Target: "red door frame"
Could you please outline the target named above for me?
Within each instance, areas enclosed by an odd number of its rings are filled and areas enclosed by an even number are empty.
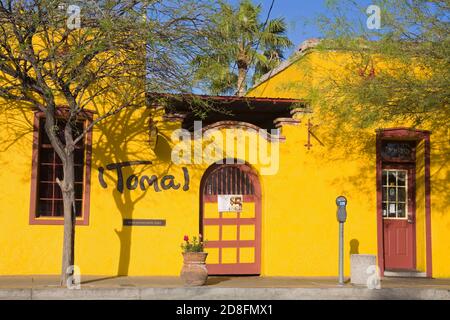
[[[383,140],[393,139],[404,140],[424,141],[425,191],[425,200],[426,248],[426,275],[428,278],[432,278],[432,259],[431,224],[431,195],[430,172],[430,139],[431,131],[413,129],[409,128],[391,128],[389,129],[381,129],[377,130],[376,143],[376,179],[377,201],[377,235],[378,257],[378,264],[381,274],[384,275],[385,268],[384,255],[383,228],[382,205],[382,191],[381,182],[382,168],[381,145]]]
[[[255,254],[255,262],[247,264],[241,263],[227,265],[207,266],[209,274],[222,275],[230,274],[241,275],[259,275],[261,271],[261,186],[256,172],[247,164],[212,164],[205,172],[202,177],[200,185],[200,208],[199,233],[203,235],[203,227],[205,223],[204,214],[204,202],[217,202],[217,195],[209,196],[204,194],[204,190],[207,179],[214,171],[224,166],[233,166],[238,168],[243,172],[247,173],[250,181],[252,182],[254,190],[253,195],[244,195],[244,202],[255,202],[255,218],[237,219],[226,219],[228,223],[239,225],[244,221],[255,225],[255,241],[227,241],[227,244],[220,244],[219,241],[209,241],[206,246],[209,244],[215,247],[232,247],[251,246],[254,242]],[[222,218],[221,212],[219,219],[208,219],[210,223],[218,224]],[[221,227],[219,230],[219,236],[221,239]],[[239,234],[239,228],[237,233]]]

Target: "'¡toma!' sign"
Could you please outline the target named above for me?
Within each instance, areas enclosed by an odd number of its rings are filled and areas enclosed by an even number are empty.
[[[172,189],[177,190],[181,188],[181,183],[177,183],[173,175],[165,175],[159,180],[156,175],[149,176],[145,175],[139,176],[132,174],[125,178],[123,174],[122,168],[138,165],[149,165],[153,163],[150,161],[132,161],[128,162],[114,163],[106,165],[106,170],[115,170],[117,178],[116,187],[117,191],[123,193],[125,185],[129,191],[139,188],[143,191],[152,186],[153,186],[155,192],[160,192],[164,190]],[[190,179],[188,170],[186,167],[182,167],[184,179],[182,189],[184,191],[188,191]],[[100,185],[104,188],[107,188],[108,186],[104,179],[105,167],[98,167],[98,177]]]

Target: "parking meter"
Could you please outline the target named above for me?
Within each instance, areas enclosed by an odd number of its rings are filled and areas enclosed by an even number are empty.
[[[340,223],[344,223],[346,220],[347,216],[346,207],[347,203],[347,199],[344,196],[340,196],[336,198],[336,205],[338,206],[337,213],[337,219]]]
[[[343,259],[344,255],[343,250],[344,252],[344,223],[347,217],[346,207],[347,203],[347,199],[343,196],[339,196],[336,198],[337,212],[337,219],[339,223],[339,260],[338,264],[339,280],[339,285],[344,285],[344,263]]]

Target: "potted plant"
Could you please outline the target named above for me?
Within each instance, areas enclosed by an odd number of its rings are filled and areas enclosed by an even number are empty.
[[[191,242],[187,235],[184,236],[184,241],[181,245],[183,258],[184,261],[180,276],[181,278],[187,286],[200,286],[205,284],[207,280],[208,274],[205,261],[208,253],[203,252],[205,243],[202,239],[202,234],[198,238],[194,236]]]

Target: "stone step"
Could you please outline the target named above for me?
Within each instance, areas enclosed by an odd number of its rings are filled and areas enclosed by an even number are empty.
[[[384,276],[387,277],[395,277],[414,278],[426,278],[427,276],[425,272],[415,271],[410,271],[390,270],[385,270],[384,272]]]

